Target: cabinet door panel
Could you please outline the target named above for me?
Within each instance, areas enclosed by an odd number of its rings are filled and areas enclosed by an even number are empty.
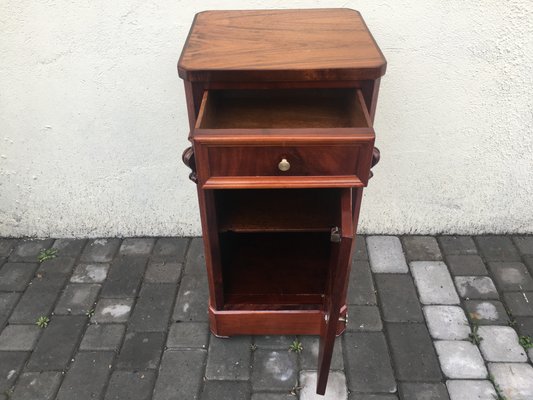
[[[353,227],[352,206],[352,189],[343,189],[341,196],[341,206],[338,217],[339,219],[338,232],[332,232],[332,250],[330,266],[328,273],[328,284],[326,288],[324,310],[324,317],[322,321],[320,339],[318,365],[317,394],[321,394],[325,393],[338,324],[344,322],[339,322],[340,312],[344,299],[343,288],[348,277],[354,231]]]

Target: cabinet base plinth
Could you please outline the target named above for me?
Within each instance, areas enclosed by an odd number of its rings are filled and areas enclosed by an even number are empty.
[[[221,310],[216,310],[211,306],[209,306],[209,316],[211,332],[218,337],[227,337],[237,335],[320,335],[321,322],[324,317],[323,311],[319,310],[233,310],[229,311]],[[339,320],[337,330],[337,335],[342,334],[346,328],[346,324]],[[341,317],[345,318],[347,309],[346,305],[341,308]]]

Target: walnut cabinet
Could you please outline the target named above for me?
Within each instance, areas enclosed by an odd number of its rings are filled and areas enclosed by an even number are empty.
[[[183,160],[191,169],[190,177],[197,185],[209,286],[209,314],[211,331],[218,336],[254,334],[320,335],[317,392],[324,395],[335,337],[344,331],[347,321],[346,293],[363,190],[371,176],[371,168],[379,159],[379,151],[374,147],[375,133],[373,128],[380,78],[385,72],[386,62],[359,13],[349,9],[311,9],[303,10],[206,11],[196,15],[178,63],[179,76],[184,80],[192,145],[183,154]]]

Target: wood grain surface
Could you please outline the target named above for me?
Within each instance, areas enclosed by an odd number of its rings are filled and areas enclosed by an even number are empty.
[[[294,80],[298,81],[376,79],[385,74],[386,60],[375,42],[359,12],[349,9],[297,9],[287,10],[208,11],[197,14],[178,63],[178,73],[183,79],[191,81],[281,81]]]

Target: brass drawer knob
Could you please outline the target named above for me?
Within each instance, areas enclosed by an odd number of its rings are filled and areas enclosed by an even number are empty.
[[[289,170],[290,168],[290,164],[287,160],[287,159],[284,158],[279,162],[278,167],[279,170],[284,172]]]

